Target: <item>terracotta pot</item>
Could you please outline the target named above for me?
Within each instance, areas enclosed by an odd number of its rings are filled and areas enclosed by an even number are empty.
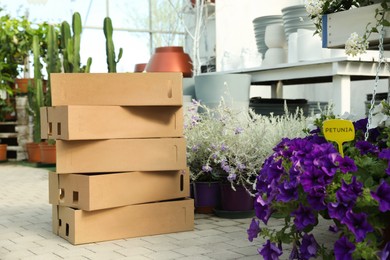
[[[26,146],[26,148],[28,156],[28,162],[40,162],[41,160],[41,155],[39,145],[38,143],[27,143]]]
[[[193,7],[195,7],[196,1],[197,0],[191,0],[191,3]],[[215,3],[215,0],[212,0],[208,2]]]
[[[144,72],[146,67],[147,63],[137,63],[139,64],[135,64],[134,72]]]
[[[6,161],[7,159],[7,144],[0,144],[0,162],[2,161]]]
[[[27,93],[28,91],[28,84],[31,79],[32,83],[34,79],[32,78],[20,78],[22,79],[17,78],[16,80],[15,78],[15,89],[17,92],[18,93]]]
[[[184,77],[192,77],[193,71],[192,61],[189,55],[185,53],[182,47],[178,46],[169,46],[167,47],[160,47],[156,48],[154,53],[146,66],[146,72],[182,72]]]
[[[45,142],[39,144],[40,151],[41,163],[51,164],[55,164],[56,162],[56,145],[54,144],[49,144]]]
[[[28,84],[31,79],[33,85],[34,83],[34,78],[18,78],[14,80],[16,81],[15,82],[14,87],[16,91],[16,93],[20,94],[24,94],[28,93]],[[46,93],[47,84],[47,80],[43,80],[43,92]]]

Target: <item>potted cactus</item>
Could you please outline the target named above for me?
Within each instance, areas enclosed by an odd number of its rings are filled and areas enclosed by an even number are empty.
[[[104,20],[104,25],[103,27],[104,33],[106,40],[106,54],[107,58],[108,72],[113,73],[117,72],[116,71],[116,66],[117,64],[120,60],[123,54],[123,49],[121,48],[119,49],[119,53],[116,61],[115,58],[116,56],[115,51],[115,47],[113,41],[113,28],[111,18],[107,17]]]
[[[90,56],[87,60],[87,65],[82,66],[80,62],[80,47],[82,28],[81,16],[78,12],[74,12],[72,19],[72,29],[73,35],[72,35],[69,23],[65,20],[61,25],[61,49],[63,57],[63,67],[65,73],[75,73],[84,72],[88,73],[90,71],[90,67],[92,63],[92,59]]]
[[[35,35],[33,38],[34,69],[34,88],[30,83],[28,95],[29,105],[29,111],[33,118],[33,143],[27,143],[26,147],[28,155],[28,162],[41,162],[39,144],[41,141],[40,116],[40,108],[44,106],[43,82],[42,77],[41,71],[42,65],[40,62],[40,57],[39,38]]]

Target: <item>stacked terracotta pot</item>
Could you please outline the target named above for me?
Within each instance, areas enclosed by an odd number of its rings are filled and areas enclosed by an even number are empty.
[[[193,200],[189,198],[189,174],[186,164],[186,148],[183,129],[182,86],[182,73],[101,73],[79,74],[52,74],[52,107],[41,108],[42,138],[53,138],[57,140],[57,155],[56,172],[49,172],[49,201],[53,206],[53,232],[64,238],[73,244],[78,244],[183,231],[192,230],[194,223],[194,209]]]

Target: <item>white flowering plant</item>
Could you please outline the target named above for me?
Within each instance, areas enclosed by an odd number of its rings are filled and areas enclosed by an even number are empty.
[[[257,114],[250,109],[244,111],[235,109],[225,104],[222,98],[220,105],[214,108],[210,108],[198,101],[194,100],[192,104],[185,113],[185,136],[187,144],[187,163],[190,169],[192,181],[213,181],[230,182],[233,189],[239,185],[244,186],[249,192],[253,191],[252,187],[262,163],[272,152],[272,147],[275,146],[282,137],[298,137],[304,135],[303,129],[306,124],[306,118],[302,115],[302,111],[298,110],[294,113],[287,113],[282,116],[265,116]]]
[[[308,13],[313,22],[316,27],[316,32],[321,36],[322,28],[322,15],[348,10],[354,8],[362,7],[374,4],[374,0],[307,0],[305,6]],[[355,56],[361,54],[365,53],[369,46],[369,42],[368,39],[372,33],[379,33],[379,28],[382,26],[390,26],[390,22],[385,19],[385,15],[389,10],[388,4],[389,0],[381,0],[381,8],[376,9],[375,15],[376,23],[372,24],[368,23],[365,29],[364,35],[359,35],[355,32],[352,32],[345,45],[345,51],[347,55]]]

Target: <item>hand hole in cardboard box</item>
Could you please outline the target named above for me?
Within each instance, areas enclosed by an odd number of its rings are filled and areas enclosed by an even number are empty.
[[[61,134],[61,124],[59,121],[57,124],[57,135],[60,136]]]
[[[59,198],[60,202],[63,202],[65,197],[65,191],[62,187],[60,190],[59,188]]]
[[[66,236],[69,236],[69,225],[70,224],[66,223]]]
[[[78,191],[73,191],[73,203],[78,203],[79,198],[79,194]]]

